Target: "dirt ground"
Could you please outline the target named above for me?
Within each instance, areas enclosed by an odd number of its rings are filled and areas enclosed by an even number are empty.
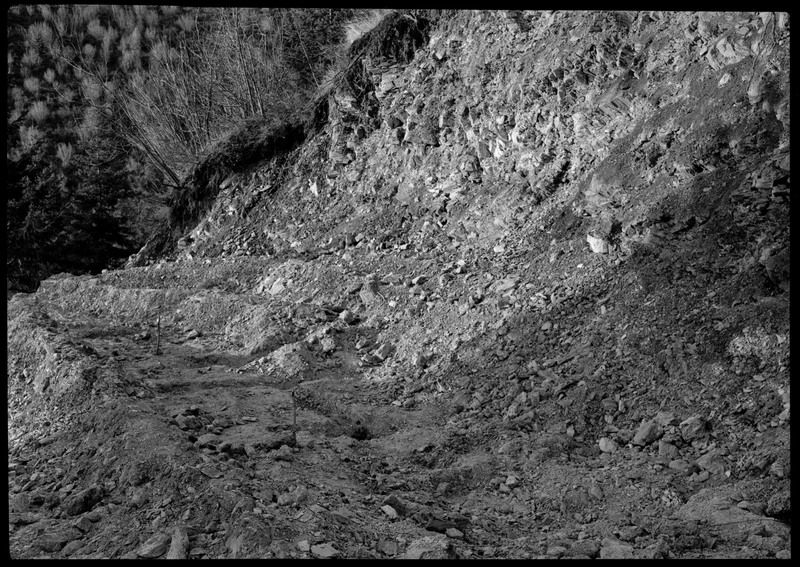
[[[386,123],[361,137],[354,161],[337,165],[315,161],[338,134],[327,129],[298,150],[289,180],[277,191],[237,210],[256,185],[276,174],[267,163],[241,173],[178,254],[92,277],[60,275],[45,281],[35,294],[16,294],[8,300],[9,547],[12,558],[791,558],[790,486],[789,151],[785,120],[757,105],[726,116],[721,110],[745,102],[748,85],[738,77],[748,63],[731,55],[710,72],[706,55],[695,55],[680,74],[649,80],[647,97],[662,88],[667,112],[638,106],[632,85],[630,124],[606,142],[585,142],[617,118],[571,139],[538,140],[555,148],[539,165],[542,183],[517,186],[504,156],[475,150],[483,165],[455,180],[442,171],[471,161],[459,152],[467,143],[444,132],[439,146],[418,150],[413,137],[403,155]],[[456,18],[401,72],[433,110],[439,75],[475,56],[478,47],[507,49],[506,23],[463,12],[471,50],[455,51]],[[553,33],[552,45],[606,45],[618,30],[600,27],[572,42],[569,31],[591,27],[587,14],[525,14],[513,34]],[[656,39],[685,36],[674,21],[638,15],[629,29]],[[753,15],[743,24],[718,16],[710,28],[757,30],[782,23]],[[502,102],[463,122],[483,134],[503,110]],[[788,86],[788,26],[773,56]],[[715,34],[682,13],[689,35],[718,46]],[[562,97],[563,71],[543,97]],[[404,93],[399,90],[380,105],[394,113]],[[736,75],[728,91],[716,86],[725,72]],[[316,196],[306,191],[309,171],[319,180]],[[558,161],[569,146],[571,165]],[[600,89],[600,77],[581,88]]]

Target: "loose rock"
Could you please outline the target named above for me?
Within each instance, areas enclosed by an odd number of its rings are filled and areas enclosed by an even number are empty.
[[[148,559],[158,558],[165,554],[168,550],[172,539],[170,535],[162,533],[156,533],[147,540],[141,547],[136,550],[136,554],[140,557]]]

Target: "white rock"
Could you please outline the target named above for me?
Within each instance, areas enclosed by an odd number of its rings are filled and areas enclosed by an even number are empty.
[[[608,243],[603,239],[595,237],[591,235],[587,235],[587,241],[589,245],[591,250],[595,253],[604,254],[608,253]]]
[[[446,559],[453,558],[452,549],[452,545],[448,540],[447,536],[440,534],[436,534],[418,539],[412,542],[408,547],[402,558],[407,559]]]
[[[285,286],[284,286],[282,278],[278,278],[280,279],[275,280],[271,287],[269,288],[268,292],[272,295],[276,295],[280,293],[285,290]]]

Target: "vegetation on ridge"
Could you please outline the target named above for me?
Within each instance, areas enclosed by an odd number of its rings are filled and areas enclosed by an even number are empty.
[[[17,5],[8,10],[7,163],[8,168],[7,257],[8,285],[19,289],[34,290],[40,280],[59,271],[86,273],[113,266],[139,247],[168,217],[170,200],[195,166],[244,122],[257,117],[263,124],[278,123],[307,105],[344,37],[344,24],[359,13],[353,10],[307,9],[203,8],[167,6]]]

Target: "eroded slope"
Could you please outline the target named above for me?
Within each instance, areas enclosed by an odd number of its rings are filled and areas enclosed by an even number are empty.
[[[9,303],[9,444],[11,547],[13,556],[129,557],[167,555],[198,557],[790,557],[789,366],[789,22],[786,13],[443,13],[423,27],[428,39],[409,62],[378,42],[354,82],[331,95],[328,124],[275,170],[267,163],[226,179],[211,212],[184,241],[177,256],[95,277],[55,277],[32,296],[20,294]]]

